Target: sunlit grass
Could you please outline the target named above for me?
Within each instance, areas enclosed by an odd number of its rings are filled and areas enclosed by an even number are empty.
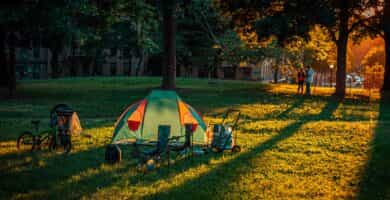
[[[71,198],[104,199],[120,198],[133,199],[147,198],[156,199],[348,199],[358,198],[367,164],[370,159],[370,143],[377,129],[378,119],[382,112],[377,101],[360,100],[356,97],[340,101],[330,97],[331,91],[325,88],[317,88],[314,97],[306,98],[295,95],[295,85],[264,85],[254,82],[221,81],[209,85],[207,80],[178,79],[178,93],[184,100],[203,113],[206,122],[217,122],[222,119],[219,114],[229,108],[239,109],[243,115],[243,120],[238,123],[238,143],[244,148],[240,154],[209,154],[190,159],[178,159],[170,169],[165,165],[145,175],[139,171],[127,148],[123,149],[123,162],[113,166],[104,163],[104,146],[110,142],[115,119],[126,105],[146,95],[150,89],[158,87],[161,80],[154,78],[123,78],[96,78],[22,82],[18,86],[18,97],[14,100],[7,100],[0,103],[0,159],[1,163],[0,184],[0,198],[9,199],[58,199]],[[69,156],[44,151],[29,153],[16,152],[15,139],[22,130],[31,128],[29,121],[36,118],[42,120],[42,128],[47,126],[49,108],[55,104],[64,102],[71,104],[79,113],[84,129],[84,135],[73,138],[74,148]]]
[[[350,98],[354,99],[361,98],[369,98],[373,100],[377,100],[381,97],[379,90],[377,89],[372,89],[370,90],[362,88],[353,88],[347,87],[346,90],[346,98]],[[270,87],[270,91],[274,93],[281,94],[296,94],[297,92],[297,87],[296,85],[288,84],[279,84],[277,85],[271,85]],[[317,96],[331,96],[335,92],[335,88],[326,87],[312,86],[312,95]]]

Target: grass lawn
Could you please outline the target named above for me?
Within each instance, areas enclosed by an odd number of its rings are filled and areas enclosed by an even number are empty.
[[[110,141],[115,119],[127,105],[147,95],[150,90],[159,86],[160,78],[116,78],[85,78],[19,82],[17,90],[18,96],[14,99],[0,101],[0,198],[5,199],[120,199],[287,199],[390,199],[390,103],[352,98],[339,101],[330,96],[331,90],[322,88],[316,88],[314,97],[306,98],[295,95],[295,86],[285,85],[263,85],[255,82],[233,81],[220,81],[215,84],[208,84],[207,80],[178,79],[178,94],[187,102],[203,114],[206,122],[217,120],[214,115],[232,107],[240,109],[245,116],[245,120],[240,122],[238,130],[238,141],[244,150],[240,153],[208,154],[189,160],[179,160],[169,169],[163,166],[145,175],[139,172],[129,154],[123,154],[124,160],[120,164],[112,166],[104,163],[104,148]],[[21,131],[31,128],[30,119],[41,119],[42,127],[48,123],[49,110],[53,105],[63,102],[71,104],[78,112],[85,132],[93,137],[74,137],[74,148],[69,156],[43,151],[31,153],[17,151],[15,141]],[[357,97],[363,92],[354,90]]]

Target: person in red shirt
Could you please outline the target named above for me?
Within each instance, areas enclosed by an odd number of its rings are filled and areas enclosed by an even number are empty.
[[[301,68],[300,68],[297,75],[298,85],[298,94],[303,94],[303,92],[304,88],[303,88],[306,75],[305,74],[304,70]]]

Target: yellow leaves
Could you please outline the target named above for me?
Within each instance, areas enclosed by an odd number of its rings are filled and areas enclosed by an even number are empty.
[[[385,61],[385,57],[384,46],[382,45],[378,46],[371,47],[371,48],[368,52],[363,58],[362,63],[363,66],[372,66],[376,64],[380,65],[384,65]]]
[[[364,84],[364,88],[369,89],[378,89],[382,88],[384,75],[384,66],[377,63],[371,66],[367,66],[366,65],[364,74],[365,78]]]
[[[336,47],[334,43],[330,38],[326,30],[318,26],[316,26],[310,31],[309,36],[310,34],[310,40],[307,44],[307,48],[314,49],[316,53],[317,59],[319,61],[327,61],[327,63],[335,63],[336,57],[336,53],[335,51]]]

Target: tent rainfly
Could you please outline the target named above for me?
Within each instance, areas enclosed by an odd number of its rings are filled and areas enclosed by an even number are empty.
[[[185,136],[185,125],[190,124],[193,130],[193,138],[194,144],[203,145],[207,144],[207,135],[206,133],[207,129],[206,125],[198,113],[189,105],[182,101],[180,97],[173,91],[153,90],[147,97],[127,107],[118,118],[116,122],[112,140],[112,143],[122,143],[123,141],[156,142],[158,137],[158,125],[170,125],[171,136]],[[180,142],[184,142],[184,137],[181,137]]]

